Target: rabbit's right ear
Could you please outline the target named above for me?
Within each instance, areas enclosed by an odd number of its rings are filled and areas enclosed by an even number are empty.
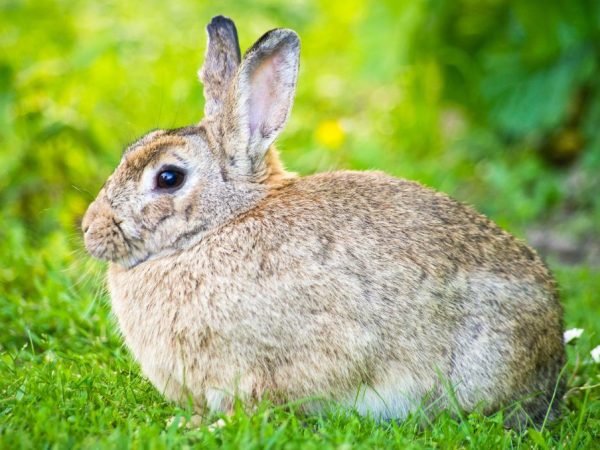
[[[204,110],[205,116],[214,116],[220,111],[232,81],[237,71],[241,58],[237,32],[234,22],[230,19],[223,16],[215,16],[207,26],[208,41],[204,65],[197,73],[204,86],[205,105]]]
[[[292,106],[297,80],[299,60],[300,43],[297,33],[288,29],[275,29],[266,33],[246,52],[230,89],[228,100],[223,110],[223,129],[225,140],[224,149],[230,161],[230,169],[245,177],[254,177],[264,170],[266,152],[285,126]]]

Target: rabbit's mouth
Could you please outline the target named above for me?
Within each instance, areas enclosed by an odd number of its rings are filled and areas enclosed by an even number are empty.
[[[93,237],[89,237],[86,232],[85,239],[85,245],[88,252],[94,257],[98,259],[115,263],[126,269],[130,269],[144,262],[149,259],[151,255],[139,247],[139,242],[128,239],[123,235],[119,238],[115,233],[103,238]]]
[[[116,263],[128,269],[133,267],[148,259],[149,255],[144,248],[142,240],[133,238],[123,230],[122,222],[118,220],[112,215],[99,215],[88,221],[84,221],[83,229],[85,246],[88,252],[95,258]]]

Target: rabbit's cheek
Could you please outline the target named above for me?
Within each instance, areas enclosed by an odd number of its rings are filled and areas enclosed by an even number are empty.
[[[139,215],[139,225],[145,230],[152,232],[161,226],[170,219],[171,219],[175,212],[175,209],[173,199],[169,196],[165,196],[161,198],[145,205],[141,209]]]
[[[139,230],[137,224],[133,221],[124,221],[119,224],[120,228],[127,240],[131,241],[132,240],[137,240],[141,239],[141,230]]]

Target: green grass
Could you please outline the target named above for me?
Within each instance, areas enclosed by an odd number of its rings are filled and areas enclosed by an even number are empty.
[[[338,168],[378,169],[426,183],[474,206],[522,238],[531,226],[553,227],[581,241],[600,242],[598,227],[600,220],[600,146],[597,133],[599,68],[595,64],[597,26],[591,23],[597,15],[582,9],[588,0],[546,2],[542,7],[508,7],[509,2],[314,0],[231,0],[219,2],[147,0],[143,2],[64,0],[5,0],[0,3],[0,397],[0,448],[160,448],[194,446],[201,448],[596,448],[600,447],[600,365],[591,361],[590,350],[600,344],[600,267],[563,265],[549,261],[561,288],[566,327],[586,330],[577,342],[568,346],[568,387],[562,419],[539,430],[505,431],[501,414],[490,417],[446,413],[428,422],[419,413],[401,423],[379,423],[351,414],[334,413],[324,417],[304,417],[294,405],[279,407],[263,403],[251,414],[240,407],[223,428],[211,433],[205,425],[193,430],[166,424],[171,417],[188,417],[192,412],[167,403],[142,375],[124,346],[111,314],[103,280],[104,267],[84,254],[78,229],[82,214],[118,161],[123,146],[151,128],[183,126],[198,120],[202,114],[202,89],[195,77],[204,49],[204,25],[217,13],[235,18],[244,49],[270,27],[291,27],[303,38],[298,94],[288,127],[278,143],[289,169],[305,174]],[[565,143],[574,161],[570,166],[551,165],[544,153]],[[531,103],[540,90],[563,93]],[[539,8],[548,13],[550,20],[539,21]]]
[[[202,448],[454,448],[583,448],[597,445],[600,433],[600,366],[591,361],[588,351],[600,342],[600,311],[595,307],[600,286],[599,271],[582,268],[554,267],[563,293],[567,327],[577,326],[585,329],[583,336],[568,349],[569,361],[566,371],[569,388],[562,419],[545,427],[543,431],[530,429],[520,433],[503,428],[502,414],[487,418],[475,413],[459,418],[458,414],[445,414],[427,423],[419,413],[402,423],[380,423],[352,414],[335,413],[324,417],[307,417],[295,411],[294,405],[279,407],[264,403],[249,414],[240,407],[223,428],[213,432],[206,430],[209,422],[196,429],[179,428],[176,424],[166,425],[173,415],[184,420],[192,412],[167,403],[142,375],[125,348],[110,313],[109,300],[103,289],[102,268],[80,252],[71,252],[77,237],[69,238],[58,232],[34,247],[26,242],[24,229],[19,223],[10,223],[1,233],[0,253],[4,256],[0,297],[0,321],[3,325],[0,344],[0,448],[165,448],[197,445]]]

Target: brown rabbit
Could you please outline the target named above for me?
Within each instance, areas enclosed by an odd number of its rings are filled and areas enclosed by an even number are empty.
[[[535,252],[471,208],[416,183],[373,172],[337,172],[298,177],[284,170],[272,142],[285,126],[292,104],[297,79],[300,43],[295,31],[276,28],[262,36],[241,60],[236,30],[232,20],[216,16],[208,26],[209,41],[205,64],[200,73],[205,89],[205,118],[197,125],[180,129],[153,131],[129,147],[83,219],[86,247],[93,256],[110,261],[108,278],[113,308],[127,344],[149,378],[170,400],[185,401],[191,397],[198,408],[230,412],[234,396],[251,401],[267,395],[278,402],[316,396],[379,418],[402,418],[420,406],[447,407],[453,397],[465,411],[482,405],[484,412],[492,412],[521,400],[523,409],[514,413],[513,422],[529,417],[536,422],[553,414],[561,394],[560,371],[565,359],[562,338],[562,312],[552,277]],[[308,411],[324,408],[325,402],[306,402]]]

